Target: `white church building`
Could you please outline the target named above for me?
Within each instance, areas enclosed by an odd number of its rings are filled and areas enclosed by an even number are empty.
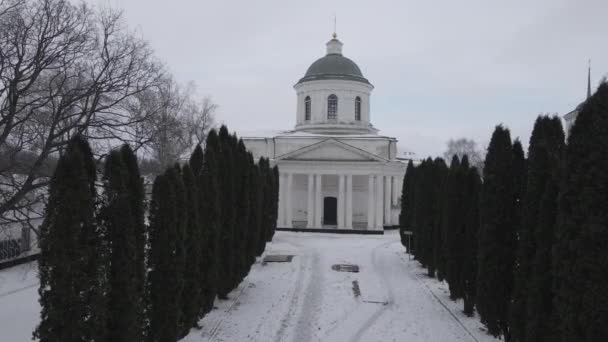
[[[373,86],[363,75],[357,64],[342,55],[342,43],[335,35],[327,44],[327,54],[313,63],[294,87],[297,97],[296,123],[294,129],[269,136],[243,136],[244,143],[256,158],[263,157],[269,158],[272,165],[277,165],[280,173],[280,184],[278,228],[307,229],[328,229],[382,232],[384,227],[398,224],[401,191],[406,165],[403,161],[397,160],[397,142],[396,138],[380,135],[371,122],[372,116],[370,100]]]

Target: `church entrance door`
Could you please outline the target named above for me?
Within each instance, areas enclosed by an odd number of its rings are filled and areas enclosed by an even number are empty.
[[[324,200],[324,219],[323,224],[328,225],[336,225],[337,223],[337,198],[335,197],[325,197]]]

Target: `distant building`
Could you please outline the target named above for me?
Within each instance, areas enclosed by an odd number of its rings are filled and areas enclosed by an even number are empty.
[[[566,123],[566,135],[569,135],[570,130],[574,123],[579,113],[587,99],[591,96],[591,90],[590,71],[590,67],[589,65],[588,71],[587,94],[585,101],[581,102],[576,108],[563,116],[564,119]]]
[[[348,229],[382,230],[384,226],[397,225],[400,206],[401,187],[406,165],[403,161],[397,159],[397,139],[380,135],[371,122],[370,96],[374,87],[363,75],[357,64],[342,55],[342,43],[335,35],[328,43],[326,55],[312,63],[303,77],[294,86],[297,96],[296,124],[294,129],[269,136],[264,134],[242,138],[246,145],[256,158],[265,157],[278,166],[280,174],[280,190],[278,228]]]

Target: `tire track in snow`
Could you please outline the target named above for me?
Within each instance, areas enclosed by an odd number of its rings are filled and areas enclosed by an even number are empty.
[[[279,329],[276,334],[274,341],[279,342],[283,341],[286,330],[289,326],[289,324],[296,312],[299,300],[302,293],[302,286],[304,275],[305,265],[308,261],[308,256],[301,252],[299,258],[298,274],[295,283],[295,287],[292,293],[290,301],[289,300],[288,310],[281,320]]]
[[[318,317],[313,311],[318,305],[321,300],[322,292],[321,282],[322,284],[320,265],[320,257],[318,252],[314,250],[311,263],[310,276],[305,291],[305,295],[302,304],[302,308],[298,317],[292,340],[295,341],[312,341],[312,328],[315,322],[311,321],[311,317]]]
[[[39,286],[39,284],[38,282],[36,283],[12,290],[5,292],[0,294],[0,298],[4,297],[17,293],[33,288]]]
[[[378,262],[378,254],[379,250],[395,242],[393,241],[389,241],[375,247],[372,251],[372,265],[376,274],[380,280],[381,283],[386,291],[387,297],[387,304],[379,307],[372,315],[369,319],[364,322],[350,340],[351,342],[355,342],[359,341],[365,332],[378,320],[381,315],[391,308],[394,302],[394,293],[385,268],[386,264]]]

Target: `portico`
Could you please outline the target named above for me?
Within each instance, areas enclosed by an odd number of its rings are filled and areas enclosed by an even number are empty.
[[[344,174],[344,168],[337,165],[333,167],[321,167],[309,173],[305,173],[297,167],[298,162],[280,167],[280,184],[279,219],[278,228],[353,229],[383,230],[383,226],[398,225],[398,215],[393,215],[393,211],[399,208],[399,201],[401,189],[402,176],[399,169],[387,173],[387,170],[381,171],[371,165],[368,172],[354,168],[348,168],[352,171]],[[327,204],[329,199],[335,199],[337,205],[333,207]],[[335,221],[327,219],[335,217]]]

